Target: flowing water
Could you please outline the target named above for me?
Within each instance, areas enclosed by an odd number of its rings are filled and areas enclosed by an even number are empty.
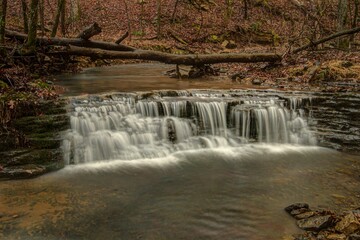
[[[114,83],[112,90],[132,92],[113,93],[72,98],[69,108],[70,129],[64,133],[63,152],[67,166],[62,170],[31,180],[0,182],[0,237],[7,239],[277,239],[299,232],[293,220],[282,209],[293,202],[307,202],[313,207],[341,210],[359,207],[360,191],[359,177],[360,157],[322,147],[333,146],[329,133],[332,128],[319,116],[323,108],[314,106],[318,98],[313,94],[252,90],[163,90],[151,92],[136,92],[125,83],[124,90],[119,83]],[[340,123],[354,130],[358,124],[344,117]],[[146,86],[146,77],[136,82],[147,89],[162,89],[164,86]],[[86,87],[80,89],[76,82],[72,93],[87,92]],[[101,73],[96,72],[97,86],[110,80],[99,81]],[[135,70],[128,66],[123,72],[127,73]],[[198,84],[208,89],[207,81]],[[177,80],[163,79],[168,84]],[[98,88],[99,93],[110,89]],[[354,133],[353,138],[356,142],[358,135]],[[107,70],[104,75],[112,75]],[[116,67],[115,72],[122,70]]]

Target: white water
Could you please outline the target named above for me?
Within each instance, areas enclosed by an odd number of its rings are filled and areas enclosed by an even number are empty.
[[[141,99],[136,95],[118,95],[106,99],[96,98],[74,101],[71,116],[71,129],[67,133],[63,145],[65,159],[68,164],[74,164],[107,160],[130,160],[166,157],[175,152],[187,150],[224,147],[238,147],[249,142],[312,145],[316,145],[316,140],[308,127],[305,111],[301,109],[302,101],[297,98],[290,98],[285,101],[275,97],[264,98],[242,97],[231,97],[227,94],[195,93],[186,93],[182,91],[179,97],[154,97],[150,99]]]

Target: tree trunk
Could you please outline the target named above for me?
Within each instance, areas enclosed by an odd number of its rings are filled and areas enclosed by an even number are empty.
[[[300,47],[294,50],[293,53],[297,53],[302,51],[308,48],[310,48],[322,43],[329,41],[333,39],[338,38],[342,36],[354,34],[360,32],[360,27],[358,27],[356,28],[351,29],[344,31],[338,32],[334,34],[328,36],[319,40],[315,41]]]
[[[127,0],[124,0],[125,10],[127,19],[127,23],[128,27],[127,31],[129,34],[129,38],[131,41],[132,35],[131,20],[129,15],[129,11],[127,3]]]
[[[160,39],[161,37],[161,0],[157,0],[157,38]]]
[[[0,6],[0,55],[1,55],[5,56],[6,52],[4,47],[5,43],[5,33],[6,19],[7,1],[8,0],[0,0],[1,5]]]
[[[89,40],[91,37],[101,33],[102,31],[101,27],[96,23],[92,23],[94,24],[90,25],[83,30],[77,37],[85,40]]]
[[[65,37],[66,35],[66,0],[64,0],[64,2],[62,6],[60,18],[60,28],[62,36]]]
[[[248,18],[248,0],[243,0],[244,4],[244,19],[247,20]]]
[[[138,50],[131,52],[127,52],[111,51],[87,48],[71,47],[68,51],[59,53],[60,54],[65,54],[79,56],[86,56],[91,57],[97,59],[136,59],[162,62],[168,64],[175,64],[197,66],[201,66],[205,64],[227,63],[234,62],[248,63],[259,62],[276,62],[281,61],[281,56],[274,54],[267,53],[247,54],[237,53],[239,54],[196,54],[182,55],[172,54],[155,51],[142,50]]]
[[[44,12],[44,0],[40,0],[39,5],[39,12],[40,24],[42,36],[45,36],[45,27]]]
[[[348,0],[339,0],[338,5],[338,14],[337,27],[337,31],[343,31],[345,28],[347,19],[348,7]],[[349,44],[348,38],[347,37],[345,38],[340,38],[338,41],[338,47],[341,48],[348,48]]]
[[[27,15],[28,9],[27,5],[26,0],[21,0],[22,8],[23,22],[24,32],[27,34],[29,32],[28,17]]]
[[[29,32],[27,40],[27,47],[28,47],[30,51],[34,51],[36,46],[37,29],[38,19],[38,8],[39,0],[31,0],[30,11],[30,19]]]
[[[64,46],[68,46],[70,45],[82,47],[97,48],[106,50],[119,51],[135,51],[136,49],[132,47],[120,44],[111,43],[100,41],[96,41],[84,40],[80,38],[60,38],[56,37],[54,38],[42,37],[38,37],[40,38],[36,38],[36,44],[41,45],[49,45]],[[18,32],[6,30],[5,33],[7,37],[17,39],[15,40],[22,41],[26,41],[27,37],[27,35]]]
[[[54,22],[53,28],[52,30],[51,37],[55,37],[57,32],[58,27],[60,19],[61,11],[62,13],[63,5],[65,4],[65,0],[58,0],[58,4],[55,17]]]
[[[171,20],[171,23],[174,23],[175,22],[175,18],[177,10],[177,5],[178,7],[179,0],[176,0],[174,7],[174,8],[170,22]]]
[[[352,28],[355,28],[357,25],[359,14],[359,7],[360,1],[358,0],[354,0],[354,14],[352,24]],[[352,42],[354,42],[355,38],[355,35],[351,35],[350,40]]]

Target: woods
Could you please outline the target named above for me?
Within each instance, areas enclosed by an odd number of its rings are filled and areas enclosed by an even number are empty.
[[[108,25],[95,23],[87,31],[80,31],[91,24],[81,24],[85,21],[81,17],[83,7],[88,6],[80,1],[69,1],[63,0],[53,1],[53,6],[44,6],[51,3],[41,0],[22,0],[15,10],[13,3],[8,7],[20,13],[22,25],[22,30],[18,31],[27,34],[25,42],[25,35],[18,34],[6,34],[8,36],[22,41],[30,52],[35,51],[36,43],[51,45],[50,42],[56,45],[68,46],[73,45],[107,50],[132,51],[139,48],[122,45],[117,46],[97,40],[87,43],[78,39],[86,40],[101,33],[102,36],[110,34],[113,36],[119,26],[122,30],[122,34],[116,39],[112,39],[116,44],[128,39],[140,37],[140,40],[152,39],[151,34],[159,40],[167,41],[172,38],[180,44],[169,43],[176,48],[184,48],[185,52],[193,52],[192,47],[200,41],[207,43],[233,40],[238,41],[264,41],[256,38],[264,36],[269,33],[260,22],[251,23],[255,20],[249,19],[249,10],[256,14],[259,10],[272,14],[279,14],[283,19],[284,23],[304,20],[301,32],[295,39],[291,36],[280,35],[272,30],[272,39],[268,41],[276,46],[287,41],[296,46],[291,53],[297,53],[303,50],[315,47],[336,37],[338,47],[347,49],[357,43],[356,32],[346,33],[351,29],[356,29],[359,18],[358,14],[359,0],[337,0],[336,8],[323,1],[315,1],[311,5],[297,0],[291,1],[292,6],[299,11],[290,18],[282,13],[281,8],[287,5],[282,5],[280,0],[278,6],[269,4],[262,1],[250,2],[246,0],[242,1],[226,1],[221,14],[219,6],[210,1],[179,1],[181,0],[167,2],[159,0],[155,1],[153,5],[149,2],[139,1],[134,5],[125,1],[118,3],[125,21],[108,31]],[[190,15],[184,15],[184,10],[194,13],[194,25],[197,29],[193,34],[190,28],[188,33],[180,35],[168,29],[182,25],[173,25],[178,21],[184,21]],[[215,25],[224,24],[224,29],[221,35],[209,34],[205,28],[205,21],[209,21],[209,12],[217,11],[211,16],[215,19],[222,16],[224,20]],[[5,28],[10,33],[14,27],[7,28],[6,19],[7,1],[1,0],[0,42],[5,46]],[[336,22],[331,30],[327,22],[330,18],[326,16],[325,11],[332,11],[336,14]],[[230,26],[241,19],[251,22],[249,30],[237,25],[233,31]],[[109,10],[106,3],[97,3],[98,9]],[[52,38],[47,41],[38,37],[40,31],[43,38]],[[152,11],[154,11],[153,20],[149,22]],[[63,38],[58,38],[59,28]],[[281,49],[279,55],[283,55]],[[316,27],[310,29],[311,25]],[[250,34],[257,37],[250,37]],[[298,25],[294,25],[294,30]]]
[[[331,54],[331,50],[357,51],[359,44],[359,0],[309,1],[291,0],[290,2],[278,0],[273,2],[261,1],[227,1],[219,2],[197,0],[155,1],[131,1],[108,2],[73,0],[23,0],[15,3],[1,0],[0,39],[2,55],[9,60],[14,57],[30,67],[39,63],[30,59],[51,59],[55,65],[62,63],[69,66],[80,57],[88,57],[90,63],[100,59],[157,61],[169,64],[194,66],[223,63],[256,63],[263,62],[283,64],[301,54],[313,51],[322,51],[326,54]],[[13,65],[16,61],[6,61],[5,65]]]

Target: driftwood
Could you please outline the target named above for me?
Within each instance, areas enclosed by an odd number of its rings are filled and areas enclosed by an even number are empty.
[[[162,62],[168,64],[176,64],[185,65],[200,66],[205,64],[226,63],[234,62],[243,63],[266,62],[274,62],[281,61],[281,56],[276,54],[268,53],[247,54],[243,53],[223,54],[194,54],[182,55],[172,54],[155,51],[141,50],[137,50],[130,52],[109,51],[105,50],[87,48],[71,47],[68,51],[59,53],[70,55],[91,57],[95,59],[136,59]]]
[[[360,27],[355,28],[344,31],[338,32],[334,34],[333,34],[321,39],[314,42],[311,42],[294,50],[292,53],[298,53],[308,48],[316,46],[320,44],[331,40],[345,35],[349,35],[354,34],[358,32],[360,32]]]
[[[134,48],[129,46],[101,41],[96,41],[84,40],[80,38],[58,38],[56,37],[52,38],[42,37],[38,37],[36,40],[37,45],[41,45],[44,46],[48,45],[65,46],[73,45],[74,46],[92,48],[97,48],[106,50],[119,51],[132,51],[137,50]],[[6,30],[5,35],[9,38],[13,38],[19,41],[24,42],[27,40],[27,35],[18,32]]]
[[[101,27],[96,23],[94,23],[88,26],[84,29],[83,30],[77,37],[82,39],[87,40],[96,35],[100,34],[102,31]]]
[[[128,31],[118,39],[114,42],[117,44],[119,44],[129,36],[129,32]]]

